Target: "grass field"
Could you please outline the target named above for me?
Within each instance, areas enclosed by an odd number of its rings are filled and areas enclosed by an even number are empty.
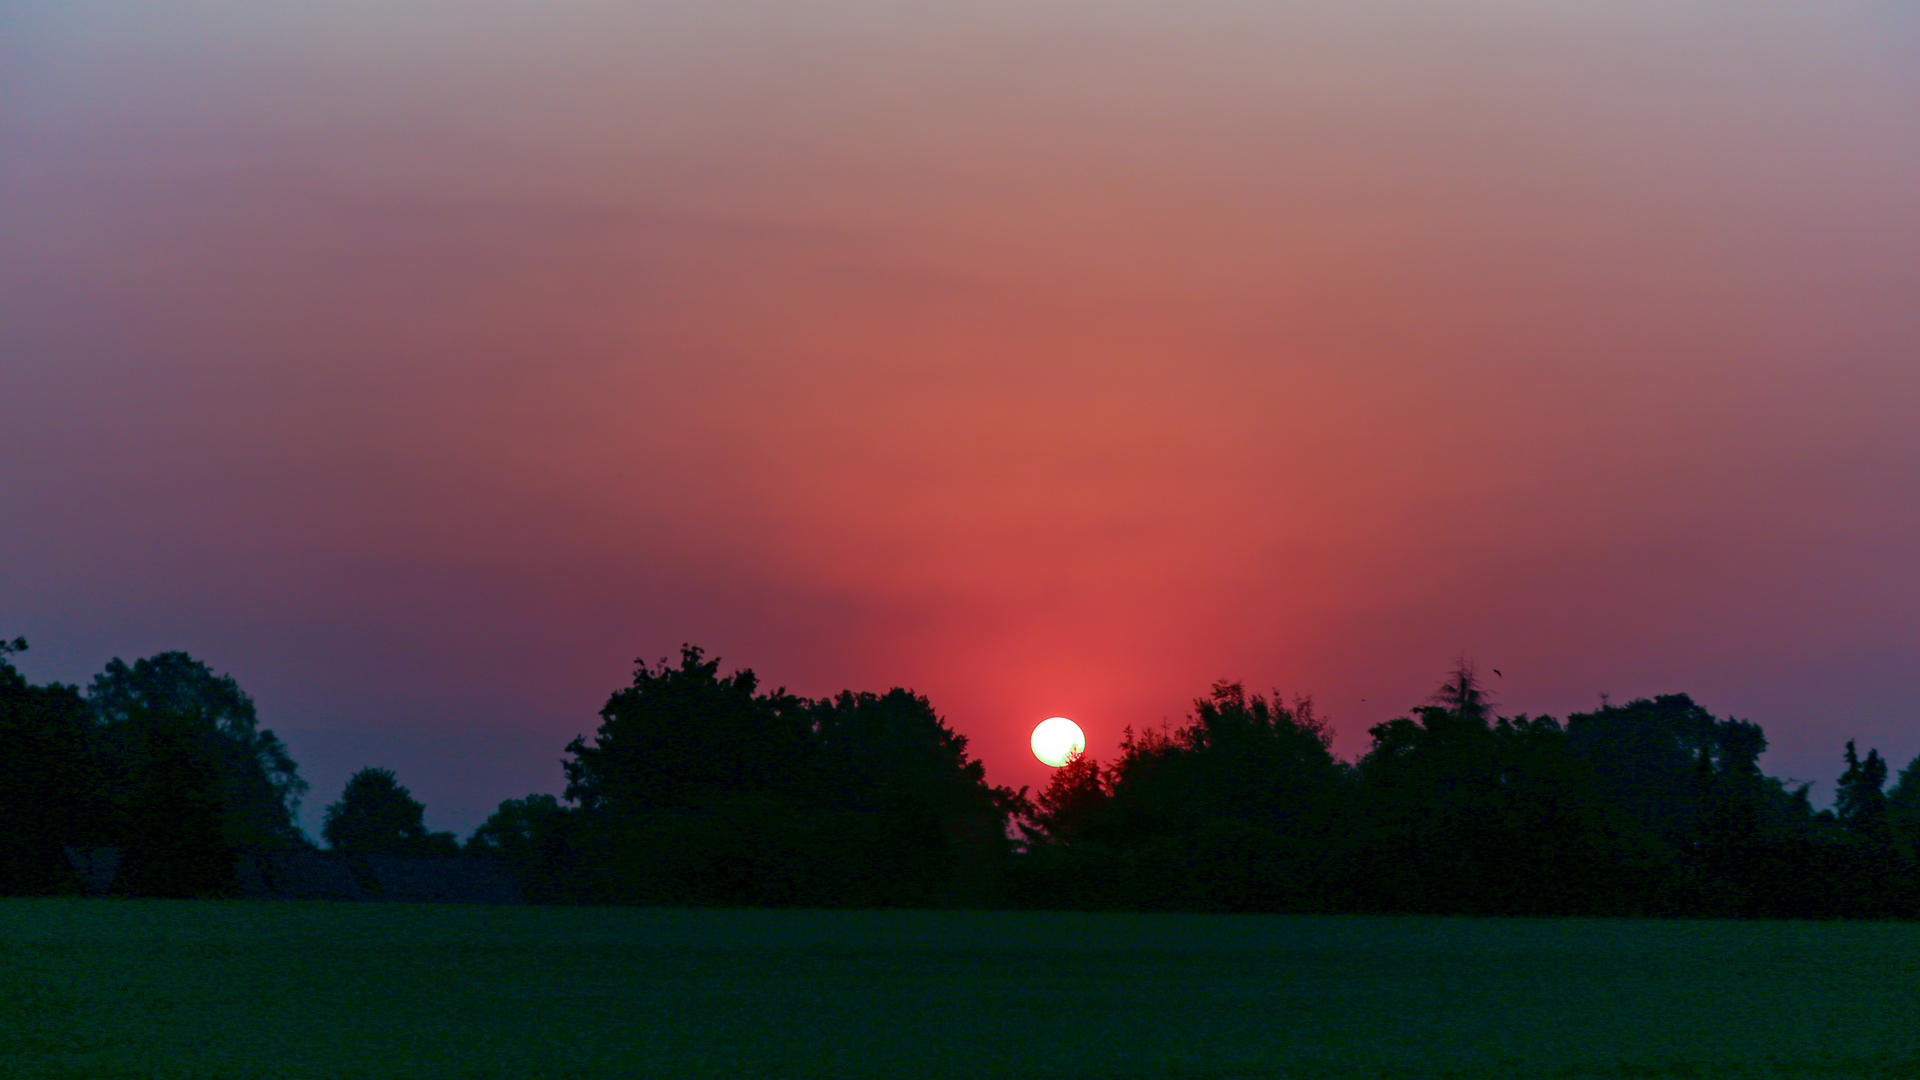
[[[26,1077],[600,1077],[604,1076],[1263,1077],[1557,1076],[1562,1077],[1920,1077],[1920,925],[934,912],[721,911],[59,900],[0,902],[0,1075]]]

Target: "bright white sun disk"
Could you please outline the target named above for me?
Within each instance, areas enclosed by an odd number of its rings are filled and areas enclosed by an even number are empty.
[[[1055,716],[1042,721],[1034,730],[1031,737],[1031,748],[1038,759],[1049,766],[1058,767],[1065,765],[1073,754],[1085,752],[1085,737],[1081,728],[1071,719]]]

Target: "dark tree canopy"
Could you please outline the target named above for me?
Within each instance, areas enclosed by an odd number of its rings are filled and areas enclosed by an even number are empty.
[[[1779,916],[1920,914],[1920,762],[1884,797],[1885,761],[1849,748],[1836,813],[1813,813],[1805,786],[1791,792],[1758,766],[1767,741],[1758,724],[1715,717],[1684,695],[1669,695],[1573,716],[1564,727],[1551,717],[1500,716],[1471,665],[1463,661],[1425,706],[1371,727],[1371,749],[1350,768],[1327,754],[1324,728],[1304,699],[1287,708],[1222,681],[1178,730],[1129,734],[1110,769],[1083,759],[1057,771],[1026,814],[1027,845],[1014,867],[1024,903],[1076,907],[1366,911],[1531,915],[1557,914]]]
[[[61,891],[74,883],[63,870],[64,845],[98,840],[102,828],[97,783],[87,744],[89,713],[76,688],[60,685],[34,686],[11,664],[10,655],[26,650],[26,640],[18,638],[10,642],[0,641],[0,894],[33,895]]]
[[[334,850],[364,854],[403,854],[452,853],[458,847],[450,833],[429,833],[424,824],[424,807],[389,769],[368,767],[357,771],[346,784],[339,800],[325,808],[322,837]]]
[[[984,896],[1005,846],[1005,822],[1018,796],[986,785],[981,765],[965,757],[966,741],[946,727],[926,700],[903,689],[809,701],[779,690],[763,693],[749,668],[721,676],[718,662],[689,644],[676,664],[637,662],[632,684],[610,696],[593,739],[577,738],[566,748],[566,798],[578,806],[573,815],[547,820],[590,854],[592,893],[611,898],[665,902],[780,904],[809,903],[934,904],[960,894]],[[501,834],[526,808],[502,808]]]
[[[522,861],[538,842],[544,830],[545,823],[566,813],[566,809],[554,795],[535,793],[524,798],[504,801],[488,819],[476,829],[466,845],[469,850],[502,856],[510,861]]]
[[[1888,775],[1888,766],[1876,750],[1870,750],[1865,760],[1860,759],[1852,739],[1845,746],[1844,759],[1848,768],[1838,780],[1835,815],[1842,828],[1864,840],[1879,844],[1892,844],[1892,833],[1887,797],[1882,790]]]
[[[587,809],[619,814],[664,810],[688,810],[730,801],[742,792],[791,788],[797,781],[793,763],[805,757],[810,739],[804,702],[781,691],[759,695],[756,676],[749,668],[720,677],[718,659],[706,660],[701,649],[686,645],[676,668],[663,659],[657,669],[637,661],[632,685],[613,694],[601,712],[602,722],[591,743],[578,737],[567,746],[566,797]]]
[[[983,764],[967,757],[967,739],[948,728],[927,699],[897,686],[883,694],[849,691],[805,705],[813,743],[813,763],[803,800],[838,859],[833,885],[869,904],[926,906],[960,899],[983,900],[996,891],[994,880],[1006,848],[1006,821],[1019,805],[1018,794],[986,783]]]
[[[1569,716],[1566,727],[1570,751],[1589,764],[1603,797],[1637,828],[1654,837],[1675,843],[1698,826],[1705,809],[1698,779],[1703,761],[1709,761],[1716,746],[1714,717],[1683,693],[1633,701],[1624,706],[1607,705],[1595,712]]]
[[[1887,812],[1901,856],[1910,862],[1920,862],[1920,755],[1918,755],[1900,772],[1894,787],[1886,796]]]
[[[578,844],[573,813],[551,794],[531,794],[523,799],[507,800],[472,834],[464,848],[468,853],[491,856],[505,865],[520,889],[521,895],[534,902],[579,902],[600,899],[584,886],[584,872],[578,861]]]
[[[1109,815],[1112,790],[1109,776],[1096,759],[1083,753],[1074,753],[1050,775],[1048,783],[1034,799],[1026,830],[1029,843],[1069,843],[1099,837]]]
[[[1107,770],[1083,756],[1056,770],[1026,816],[1027,853],[1022,872],[1040,903],[1267,910],[1298,906],[1316,870],[1306,862],[1341,810],[1347,775],[1328,750],[1329,732],[1305,697],[1288,706],[1280,696],[1247,695],[1242,684],[1221,680],[1208,696],[1197,699],[1186,723],[1170,731],[1127,732],[1118,760]]]
[[[238,847],[294,846],[304,843],[296,822],[299,803],[307,788],[286,748],[272,731],[259,728],[253,701],[230,675],[216,675],[207,665],[183,652],[168,652],[128,665],[116,657],[91,684],[86,698],[98,721],[102,750],[124,776],[131,777],[147,767],[140,757],[154,742],[155,732],[166,731],[163,741],[170,747],[183,740],[199,744],[192,752],[210,769],[221,830],[228,845]]]
[[[203,897],[229,894],[236,890],[235,863],[237,848],[221,796],[223,772],[229,761],[198,725],[176,714],[160,713],[140,720],[124,780],[126,814],[121,832],[127,851],[114,888],[137,895],[171,897]]]

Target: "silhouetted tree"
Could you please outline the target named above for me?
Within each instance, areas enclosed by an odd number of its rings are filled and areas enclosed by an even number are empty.
[[[1486,727],[1493,718],[1492,703],[1480,681],[1476,668],[1470,660],[1463,658],[1457,662],[1455,670],[1435,693],[1431,704],[1439,708],[1443,714],[1455,717],[1463,724]]]
[[[325,808],[322,833],[325,840],[334,850],[362,854],[452,854],[459,849],[452,833],[431,833],[424,827],[424,807],[389,769],[368,767],[357,771],[346,784],[339,800]]]
[[[677,665],[637,663],[632,685],[610,696],[594,739],[576,738],[567,746],[565,797],[578,808],[563,819],[576,864],[594,876],[589,894],[620,901],[726,904],[920,904],[987,901],[1005,854],[1005,822],[1021,796],[985,783],[983,766],[966,756],[966,740],[946,727],[926,699],[900,688],[881,694],[848,692],[814,702],[778,690],[763,694],[751,669],[720,676],[719,663],[687,644]]]
[[[1564,728],[1551,717],[1496,717],[1471,665],[1463,661],[1429,704],[1371,729],[1373,746],[1356,767],[1362,782],[1355,855],[1349,866],[1348,893],[1361,908],[1441,913],[1536,914],[1613,913],[1658,909],[1660,889],[1676,873],[1630,811],[1623,813],[1609,802],[1608,788],[1629,798],[1645,798],[1633,785],[1644,774],[1663,778],[1674,760],[1663,744],[1608,710],[1598,722],[1585,717],[1581,736],[1605,753],[1582,755],[1573,723]],[[1592,757],[1638,766],[1651,756],[1661,767],[1604,774]],[[1691,760],[1682,753],[1682,780],[1692,783]]]
[[[1242,684],[1223,680],[1196,702],[1187,722],[1173,731],[1127,732],[1117,762],[1105,771],[1087,757],[1057,769],[1029,815],[1023,874],[1028,893],[1046,904],[1264,910],[1310,906],[1323,889],[1332,830],[1340,814],[1345,772],[1328,750],[1329,732],[1304,697],[1287,706],[1279,696],[1248,695]]]
[[[1849,832],[1865,841],[1878,845],[1890,845],[1892,837],[1888,815],[1888,801],[1882,790],[1888,774],[1887,766],[1876,750],[1870,750],[1864,762],[1859,758],[1853,740],[1848,740],[1844,755],[1847,766],[1837,785],[1835,814],[1839,824]]]
[[[1758,756],[1748,726],[1718,738],[1715,718],[1683,693],[1633,701],[1624,706],[1606,705],[1596,712],[1569,716],[1565,728],[1570,751],[1589,764],[1602,798],[1630,827],[1678,852],[1692,845],[1707,809],[1702,764],[1724,745],[1738,763]]]
[[[723,677],[698,647],[685,645],[677,668],[662,660],[657,669],[637,660],[632,685],[611,695],[592,742],[577,737],[567,747],[565,796],[583,811],[577,840],[595,850],[587,861],[601,874],[594,890],[607,898],[621,901],[774,904],[795,902],[806,890],[810,841],[801,809],[814,762],[807,703],[781,690],[762,695],[750,668]]]
[[[72,887],[74,880],[64,861],[64,845],[94,838],[99,830],[98,805],[86,743],[89,715],[77,689],[63,685],[31,686],[8,658],[28,647],[24,637],[0,642],[0,894],[44,894]]]
[[[467,849],[500,856],[510,861],[518,861],[534,845],[542,832],[544,821],[563,815],[568,812],[554,795],[535,793],[524,798],[503,801],[482,825],[477,828],[466,844]]]
[[[566,797],[586,808],[619,814],[655,810],[695,810],[743,791],[790,789],[803,782],[793,766],[809,749],[809,724],[804,702],[783,691],[758,695],[756,674],[744,668],[724,677],[718,675],[719,659],[705,660],[703,650],[687,644],[676,668],[663,659],[657,670],[638,660],[632,685],[613,694],[601,712],[602,722],[592,742],[577,737],[566,747]]]
[[[949,729],[926,698],[896,687],[883,694],[847,691],[807,705],[814,750],[810,801],[828,841],[828,852],[818,861],[824,872],[818,891],[840,903],[920,906],[948,902],[986,903],[999,895],[1008,819],[1020,801],[1019,793],[986,784],[983,764],[967,757],[967,739]]]
[[[494,856],[506,867],[520,893],[527,900],[541,903],[586,901],[595,898],[582,888],[582,873],[572,835],[572,812],[551,794],[531,794],[523,799],[503,801],[492,815],[474,832],[465,845],[465,852]]]
[[[1565,730],[1554,718],[1522,716],[1498,718],[1491,726],[1495,776],[1488,820],[1482,823],[1484,888],[1476,902],[1482,910],[1524,915],[1613,914],[1644,910],[1648,873],[1657,873],[1658,855],[1621,826],[1599,795],[1589,765],[1569,751]]]
[[[1902,855],[1910,862],[1920,862],[1920,756],[1916,756],[1900,773],[1893,789],[1887,794],[1886,801],[1889,820]]]
[[[1483,909],[1490,887],[1490,860],[1500,842],[1493,829],[1499,813],[1498,786],[1500,773],[1489,712],[1472,668],[1464,662],[1434,696],[1433,703],[1371,728],[1372,747],[1356,766],[1366,794],[1360,885],[1367,905],[1419,912],[1475,912]]]
[[[1306,824],[1317,825],[1341,776],[1341,771],[1330,750],[1331,731],[1316,715],[1310,698],[1298,697],[1289,707],[1275,694],[1271,700],[1259,694],[1247,695],[1239,682],[1217,681],[1209,697],[1196,699],[1189,723],[1175,734],[1174,742],[1192,775],[1190,817],[1195,824],[1214,819],[1233,819],[1259,828],[1288,831]]]
[[[114,658],[88,688],[87,700],[97,719],[99,743],[108,766],[123,779],[145,767],[139,759],[142,747],[153,746],[152,729],[166,728],[162,742],[169,746],[183,739],[203,743],[192,754],[211,771],[212,794],[225,844],[231,847],[286,847],[306,844],[295,822],[299,803],[307,787],[285,747],[273,732],[258,727],[254,703],[230,675],[216,675],[208,666],[183,652],[169,652],[128,664]]]
[[[177,713],[151,712],[136,704],[125,716],[135,742],[127,747],[122,788],[124,859],[114,881],[115,890],[144,896],[201,897],[228,895],[236,890],[235,866],[236,848],[223,821],[224,809],[220,795],[224,758],[218,745],[195,719]]]
[[[1858,756],[1853,740],[1846,743],[1844,756],[1847,766],[1837,785],[1833,820],[1843,835],[1829,846],[1827,877],[1845,880],[1845,901],[1829,914],[1854,916],[1880,916],[1909,912],[1914,899],[1910,871],[1899,854],[1888,798],[1883,791],[1889,768],[1876,750],[1870,750],[1865,760]]]
[[[1808,786],[1789,794],[1781,781],[1762,774],[1757,761],[1767,742],[1758,725],[1736,720],[1721,720],[1714,725],[1714,767],[1697,768],[1697,782],[1703,797],[1703,816],[1686,847],[1678,850],[1680,864],[1694,872],[1693,889],[1700,894],[1684,901],[1694,913],[1752,916],[1808,915],[1823,905],[1813,899],[1817,858]]]
[[[1730,718],[1715,722],[1713,735],[1716,772],[1723,776],[1761,776],[1758,759],[1767,747],[1767,740],[1761,727],[1757,724]]]
[[[1050,775],[1049,782],[1035,798],[1031,825],[1027,830],[1029,842],[1047,842],[1070,843],[1097,835],[1111,795],[1106,778],[1096,759],[1076,751]]]
[[[1023,799],[1017,823],[1024,838],[1024,849],[1012,865],[1014,889],[1020,903],[1026,906],[1088,909],[1154,906],[1154,881],[1150,872],[1143,879],[1132,865],[1130,853],[1112,842],[1108,813],[1110,806],[1109,774],[1092,757],[1082,752],[1073,754],[1050,774],[1049,781],[1032,801]]]

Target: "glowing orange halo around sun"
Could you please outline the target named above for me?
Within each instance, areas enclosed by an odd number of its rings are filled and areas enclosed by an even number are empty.
[[[1070,718],[1055,716],[1042,721],[1033,731],[1030,743],[1033,752],[1038,759],[1049,766],[1058,767],[1065,765],[1071,756],[1085,751],[1085,737],[1081,728]]]

